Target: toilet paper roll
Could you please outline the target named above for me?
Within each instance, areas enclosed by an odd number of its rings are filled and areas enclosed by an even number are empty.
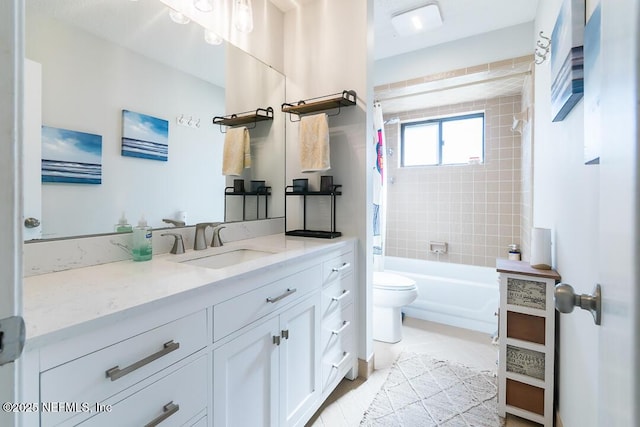
[[[533,228],[531,234],[531,248],[530,263],[531,267],[538,269],[547,270],[551,269],[552,262],[551,257],[551,230],[543,228]]]

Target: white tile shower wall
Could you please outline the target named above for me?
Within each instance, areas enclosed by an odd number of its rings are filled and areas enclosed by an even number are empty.
[[[508,245],[512,243],[520,244],[521,206],[521,136],[511,130],[514,113],[521,112],[521,96],[501,97],[460,104],[407,112],[393,115],[403,121],[475,111],[485,111],[485,157],[483,165],[457,165],[403,168],[399,167],[399,124],[386,125],[385,129],[388,147],[393,149],[394,153],[387,161],[389,178],[387,220],[386,255],[485,266],[495,266],[495,257],[507,257]],[[428,247],[431,240],[448,242],[448,253],[439,255],[428,252]]]

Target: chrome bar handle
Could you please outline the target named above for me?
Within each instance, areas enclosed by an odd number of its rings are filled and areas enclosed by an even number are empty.
[[[282,294],[276,297],[270,297],[266,298],[266,301],[270,303],[275,303],[280,300],[296,292],[298,290],[295,288],[291,289],[288,289]]]
[[[163,344],[163,349],[140,360],[130,365],[123,369],[120,369],[118,365],[112,368],[108,369],[105,373],[107,377],[114,381],[133,372],[138,369],[178,349],[180,346],[179,342],[175,342],[172,340]]]
[[[180,408],[178,404],[174,404],[172,401],[163,406],[163,413],[159,416],[150,422],[145,425],[145,427],[155,427],[168,418],[179,411]]]
[[[332,272],[339,272],[348,268],[352,265],[351,264],[350,262],[345,262],[339,267],[334,267],[332,268]]]
[[[350,294],[350,290],[343,290],[343,292],[340,296],[336,297],[332,297],[332,301],[336,301],[336,302],[341,300],[346,297],[346,296]]]
[[[349,321],[344,321],[342,326],[337,330],[333,330],[332,333],[334,335],[338,335],[343,332],[346,328],[348,328],[351,322]]]
[[[349,358],[350,354],[349,352],[343,352],[343,357],[339,362],[332,364],[332,368],[338,369],[345,361]]]

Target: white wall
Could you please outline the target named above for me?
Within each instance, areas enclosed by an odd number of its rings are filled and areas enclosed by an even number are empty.
[[[534,45],[531,41],[531,36],[534,32],[534,25],[530,22],[455,41],[400,55],[375,61],[373,80],[375,86],[387,83],[391,83],[462,68],[475,65],[488,63],[532,54]]]
[[[322,174],[301,174],[300,169],[298,143],[298,123],[292,123],[287,119],[287,166],[286,181],[289,186],[293,178],[309,178],[311,186],[318,190],[319,175],[333,175],[334,184],[342,184],[342,194],[337,201],[337,231],[359,238],[358,248],[359,324],[359,359],[368,359],[372,352],[372,343],[370,327],[365,328],[370,318],[367,313],[370,306],[370,273],[366,271],[371,251],[369,243],[372,232],[370,209],[370,180],[373,148],[368,142],[372,141],[372,125],[369,119],[373,84],[368,79],[372,55],[369,33],[372,22],[372,0],[316,0],[297,6],[285,14],[284,60],[287,79],[287,101],[292,102],[337,93],[346,90],[354,90],[358,93],[357,106],[344,108],[338,116],[329,118],[332,169]],[[309,207],[307,228],[328,229],[329,222],[327,201],[312,201],[317,205]],[[301,219],[295,209],[295,201],[287,200],[288,205],[287,220],[292,221],[288,229],[296,228],[294,221]]]
[[[598,277],[598,252],[599,166],[584,166],[584,127],[583,101],[579,102],[563,121],[552,123],[550,105],[550,66],[547,60],[543,65],[537,66],[535,74],[535,106],[533,194],[533,227],[551,228],[555,236],[555,267],[562,277],[562,281],[571,284],[578,293],[591,293],[595,284],[593,279]],[[571,315],[560,315],[560,336],[558,374],[559,392],[558,401],[560,414],[565,426],[597,426],[597,375],[585,375],[598,365],[598,332],[588,312],[576,309]],[[562,0],[540,1],[534,28],[543,30],[549,35],[552,31]]]
[[[211,197],[224,194],[224,180],[221,174],[222,133],[209,121],[216,112],[224,113],[224,89],[170,68],[46,17],[29,16],[27,20],[26,37],[26,56],[42,64],[43,84],[43,125],[102,135],[102,185],[45,184],[42,191],[43,238],[112,231],[122,211],[126,211],[129,221],[135,223],[143,213],[152,227],[163,226],[162,218],[173,218],[178,210],[187,211],[189,224],[223,218],[222,197]],[[120,143],[122,127],[121,117],[123,108],[169,121],[169,161],[161,162],[120,156]],[[198,129],[176,126],[176,118],[181,114],[200,118],[202,126]]]

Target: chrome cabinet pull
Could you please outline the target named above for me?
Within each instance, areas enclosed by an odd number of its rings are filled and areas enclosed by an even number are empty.
[[[339,272],[348,268],[352,265],[351,264],[350,262],[345,262],[339,267],[334,267],[332,268],[332,272]]]
[[[343,354],[343,358],[338,362],[333,364],[332,367],[333,368],[337,369],[349,358],[350,354],[351,353],[345,352]]]
[[[282,338],[285,339],[289,339],[289,330],[282,330],[281,333]]]
[[[287,291],[280,295],[276,297],[270,297],[266,298],[266,301],[270,303],[275,303],[280,300],[296,292],[298,290],[295,288],[291,289],[287,289]]]
[[[277,345],[278,347],[281,343],[281,337],[279,336],[273,336],[273,344]]]
[[[163,344],[163,349],[136,362],[121,370],[118,365],[105,371],[107,377],[114,381],[124,376],[129,374],[138,369],[178,349],[180,346],[179,342],[175,342],[172,340]]]
[[[336,302],[341,300],[347,296],[349,293],[350,295],[350,290],[343,290],[343,292],[340,296],[336,297],[332,297],[332,301],[336,301]]]
[[[155,427],[168,418],[179,411],[180,408],[178,404],[174,404],[172,401],[167,404],[163,406],[163,413],[159,416],[150,422],[145,425],[145,427]]]
[[[348,328],[351,322],[349,321],[344,321],[342,327],[341,327],[337,330],[333,330],[332,333],[334,335],[338,335],[343,332],[346,328]]]

